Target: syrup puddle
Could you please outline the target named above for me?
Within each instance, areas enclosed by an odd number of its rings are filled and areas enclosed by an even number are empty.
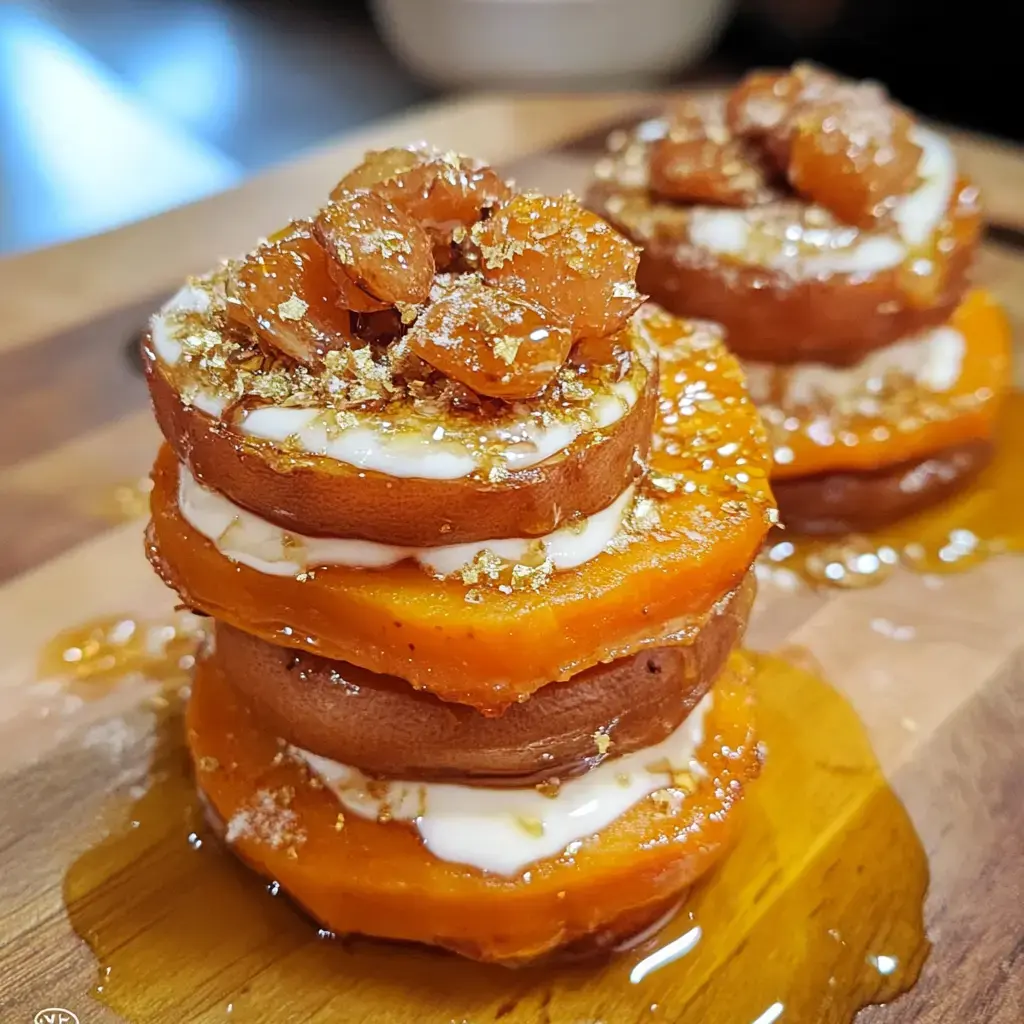
[[[857,589],[882,583],[899,565],[922,573],[943,574],[965,570],[996,554],[1024,552],[1024,456],[1024,392],[1014,391],[1007,396],[996,432],[996,451],[992,462],[965,492],[875,534],[823,539],[792,536],[783,531],[774,536],[757,563],[758,578],[787,590],[797,589],[802,581],[813,586]]]
[[[148,475],[133,481],[118,483],[100,496],[95,505],[95,512],[110,523],[117,524],[148,517],[150,510],[150,496],[154,483]]]
[[[40,656],[38,670],[39,678],[62,677],[70,683],[72,689],[79,688],[92,693],[119,685],[130,675],[139,675],[152,682],[173,685],[178,676],[192,669],[195,663],[195,649],[206,633],[202,617],[181,610],[168,622],[139,620],[128,615],[103,617],[63,631],[51,640]]]
[[[112,810],[115,823],[108,836],[76,859],[64,875],[63,894],[70,923],[94,952],[98,965],[93,997],[136,1024],[231,1018],[246,1021],[387,1019],[396,1021],[479,1022],[690,1020],[710,1024],[771,1024],[774,1020],[847,1023],[864,1004],[889,1000],[912,985],[928,950],[921,919],[928,874],[925,856],[902,805],[884,782],[857,717],[842,698],[814,675],[777,658],[756,656],[760,730],[768,751],[763,777],[748,790],[743,836],[719,869],[693,892],[666,927],[642,946],[599,964],[509,969],[475,964],[429,949],[328,936],[222,849],[204,824],[188,771],[181,718],[185,687],[165,685],[144,783]]]

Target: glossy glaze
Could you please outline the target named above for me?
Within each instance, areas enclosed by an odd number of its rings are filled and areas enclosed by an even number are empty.
[[[758,577],[791,589],[801,580],[816,585],[856,588],[879,584],[900,565],[925,573],[946,573],[964,570],[995,554],[1024,552],[1024,431],[1024,393],[1017,391],[1008,394],[996,422],[994,460],[966,490],[949,500],[870,535],[857,535],[837,540],[824,540],[779,533],[773,537],[758,562]]]
[[[761,1024],[778,1019],[847,1022],[866,1003],[892,998],[911,985],[929,946],[922,935],[921,907],[928,876],[924,854],[902,806],[883,780],[859,723],[845,701],[819,679],[777,660],[761,658],[756,685],[767,758],[763,777],[750,791],[742,838],[725,862],[663,930],[641,947],[602,964],[536,967],[516,971],[470,964],[428,949],[318,936],[316,927],[224,853],[205,828],[185,765],[179,707],[170,706],[158,728],[148,791],[117,809],[122,825],[72,864],[63,886],[70,920],[98,957],[95,997],[137,1024],[174,1019],[271,1021],[370,1015],[379,1022],[436,1021],[691,1020],[715,1024]]]

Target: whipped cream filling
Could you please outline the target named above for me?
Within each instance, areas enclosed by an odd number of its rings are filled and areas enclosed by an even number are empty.
[[[395,780],[370,780],[359,770],[291,746],[292,755],[306,764],[333,793],[346,811],[369,820],[412,822],[427,849],[437,858],[510,878],[537,862],[564,854],[571,856],[584,840],[605,828],[654,791],[671,788],[673,800],[686,800],[688,787],[708,774],[696,758],[712,696],[707,694],[678,728],[658,744],[598,764],[583,775],[562,783],[550,796],[534,788],[492,788]]]
[[[956,161],[951,145],[942,135],[919,126],[911,131],[911,140],[923,150],[918,165],[920,185],[897,203],[893,211],[897,232],[893,234],[862,232],[852,227],[839,224],[824,209],[820,210],[821,227],[795,223],[775,245],[766,245],[756,237],[759,231],[757,208],[742,210],[696,207],[690,213],[689,235],[692,243],[716,253],[752,260],[757,252],[764,254],[756,261],[773,269],[788,270],[799,269],[801,276],[811,277],[832,274],[870,274],[890,269],[903,263],[912,251],[925,245],[945,215],[956,182]]]
[[[542,424],[530,416],[527,405],[478,431],[466,426],[456,432],[435,424],[404,425],[380,419],[346,427],[334,422],[329,410],[313,407],[263,407],[246,412],[235,425],[242,434],[280,444],[286,443],[306,453],[333,458],[352,466],[400,478],[461,479],[495,462],[507,472],[529,468],[568,448],[586,429],[606,430],[629,412],[639,397],[634,383],[624,380],[593,396],[586,419],[552,419]],[[183,355],[181,332],[196,328],[182,323],[181,313],[207,314],[224,303],[222,297],[191,282],[185,285],[151,318],[151,338],[156,356],[166,367],[175,367]],[[189,404],[215,418],[225,413],[225,399],[210,391],[199,390],[188,394]]]
[[[311,537],[291,532],[235,504],[229,498],[200,484],[185,464],[179,466],[178,506],[183,518],[198,532],[211,541],[225,557],[268,575],[296,576],[315,568],[337,566],[371,569],[387,567],[410,557],[439,578],[456,572],[473,562],[478,554],[487,550],[508,562],[549,559],[555,571],[571,569],[597,557],[619,532],[633,499],[635,488],[630,485],[610,506],[574,524],[537,538],[508,538],[432,547],[403,547],[356,539]]]
[[[481,455],[438,426],[430,434],[356,426],[328,431],[321,408],[264,407],[245,414],[238,425],[243,434],[278,443],[298,444],[300,450],[333,458],[353,466],[401,478],[460,479],[482,467]],[[521,422],[499,423],[488,427],[480,439],[490,446],[509,472],[536,465],[570,446],[583,431],[581,422],[555,421],[544,426],[525,418]],[[637,400],[636,389],[627,380],[611,385],[610,393],[596,396],[591,411],[596,429],[604,429],[621,419]]]
[[[861,395],[868,397],[880,395],[893,374],[914,382],[922,389],[935,393],[947,392],[955,386],[961,375],[967,340],[960,331],[947,324],[902,339],[892,344],[871,351],[857,364],[845,368],[810,362],[784,366],[748,361],[744,363],[749,393],[757,405],[771,405],[787,410],[833,404]]]

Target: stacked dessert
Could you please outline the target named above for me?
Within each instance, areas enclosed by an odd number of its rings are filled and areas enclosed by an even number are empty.
[[[586,950],[613,945],[658,921],[719,856],[734,830],[735,806],[760,766],[745,664],[736,653],[754,591],[749,568],[774,517],[765,436],[738,366],[717,335],[640,304],[634,247],[572,198],[516,193],[489,168],[461,156],[413,148],[374,153],[343,179],[314,219],[294,222],[244,257],[186,285],[153,319],[143,353],[156,414],[167,442],[155,465],[148,549],[152,564],[189,607],[216,619],[214,648],[198,668],[187,711],[188,741],[209,814],[237,854],[302,904],[326,929],[438,944],[482,960],[520,963],[561,947]]]
[[[729,92],[682,99],[664,116],[613,136],[589,197],[589,205],[644,248],[637,283],[657,301],[677,314],[711,319],[725,325],[729,347],[743,359],[752,395],[759,404],[774,450],[773,483],[784,523],[804,532],[837,533],[878,526],[942,498],[972,478],[990,458],[994,416],[1009,379],[1009,335],[1003,315],[985,293],[968,291],[968,270],[981,233],[978,191],[958,173],[953,149],[942,136],[918,123],[876,84],[847,82],[814,67],[798,66],[787,72],[754,72]]]

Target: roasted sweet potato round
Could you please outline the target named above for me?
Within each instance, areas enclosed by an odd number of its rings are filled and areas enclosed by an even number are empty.
[[[267,727],[296,746],[376,775],[488,785],[526,785],[554,777],[563,779],[585,770],[605,756],[619,756],[657,743],[677,727],[711,686],[742,636],[755,588],[752,574],[719,604],[687,645],[654,649],[591,668],[566,681],[540,688],[528,701],[511,705],[500,718],[486,718],[470,707],[444,702],[394,677],[376,675],[355,666],[267,643],[220,622],[216,633],[217,661],[230,684],[249,701]]]
[[[446,700],[460,701],[493,713],[553,681],[566,679],[588,667],[646,649],[685,642],[719,599],[742,581],[774,517],[764,430],[745,388],[742,372],[716,332],[694,328],[650,306],[641,313],[636,326],[659,354],[661,373],[659,406],[650,458],[651,472],[620,538],[597,557],[572,569],[551,573],[530,571],[492,580],[488,571],[436,580],[409,561],[374,571],[334,566],[297,577],[271,576],[231,561],[184,520],[177,506],[178,459],[166,446],[155,464],[148,552],[156,568],[188,605],[268,641],[305,649],[385,675],[395,675]]]
[[[188,736],[199,788],[235,853],[256,871],[273,880],[330,931],[435,944],[482,961],[522,963],[579,940],[596,948],[622,940],[656,920],[681,893],[717,861],[732,838],[744,785],[757,774],[759,763],[745,663],[737,658],[718,681],[696,757],[707,771],[690,793],[666,790],[667,800],[645,797],[606,829],[582,841],[571,857],[541,860],[530,866],[528,879],[491,874],[432,856],[409,823],[368,821],[350,812],[339,817],[340,803],[325,787],[312,785],[308,771],[282,754],[277,738],[237,696],[212,661],[200,665],[187,709]],[[257,828],[240,827],[267,803],[288,813]]]
[[[338,459],[284,448],[273,442],[245,435],[234,426],[186,401],[166,376],[150,344],[143,344],[143,359],[158,424],[178,456],[198,478],[242,506],[283,527],[305,535],[346,537],[405,546],[433,546],[512,537],[531,537],[549,533],[576,516],[588,516],[610,505],[638,476],[649,447],[657,393],[657,372],[638,358],[631,373],[638,396],[623,415],[609,426],[584,431],[565,449],[532,466],[512,470],[493,479],[484,471],[453,479],[393,476],[355,466]]]

